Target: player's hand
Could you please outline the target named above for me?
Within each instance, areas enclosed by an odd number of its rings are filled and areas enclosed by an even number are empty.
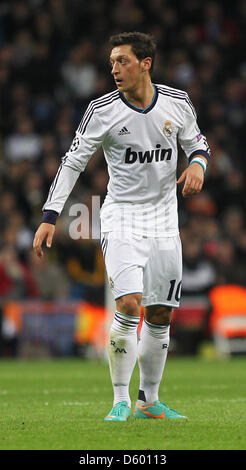
[[[177,182],[177,184],[180,184],[184,182],[184,185],[182,191],[183,197],[187,197],[192,196],[199,193],[201,190],[203,185],[204,179],[204,173],[203,169],[199,163],[194,162],[184,170]]]
[[[46,245],[49,249],[51,247],[55,230],[55,226],[53,224],[47,223],[41,223],[35,234],[33,244],[33,248],[38,257],[42,259],[43,255],[42,245],[45,239],[46,239]]]

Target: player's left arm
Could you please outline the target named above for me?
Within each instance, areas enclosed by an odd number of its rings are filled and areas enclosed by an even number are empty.
[[[184,183],[182,193],[185,198],[199,193],[203,187],[205,171],[210,158],[210,149],[205,136],[201,132],[197,124],[195,110],[187,94],[187,99],[183,104],[183,126],[178,135],[178,139],[181,146],[185,152],[190,164],[183,172],[176,183],[180,184]]]
[[[197,155],[199,162],[195,161],[191,161],[190,165],[185,169],[177,181],[177,184],[181,184],[184,183],[182,193],[184,197],[188,197],[199,193],[202,189],[204,181],[204,175],[206,168],[207,164],[207,160],[202,155]],[[204,166],[205,170],[204,170],[202,165],[202,161],[204,162]]]

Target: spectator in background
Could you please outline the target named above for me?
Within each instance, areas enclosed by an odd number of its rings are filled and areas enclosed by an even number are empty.
[[[84,240],[83,242],[78,244],[78,249],[69,254],[66,261],[66,267],[72,281],[72,290],[71,295],[73,299],[79,300],[82,298],[87,301],[92,303],[96,303],[100,305],[104,305],[104,294],[105,272],[104,263],[100,243],[93,240]]]
[[[38,93],[55,93],[56,86],[59,79],[55,61],[51,54],[51,50],[48,43],[44,41],[37,41],[35,45],[32,59],[26,69],[26,81],[30,88],[34,96]]]
[[[55,262],[50,259],[44,258],[41,260],[37,260],[33,254],[32,250],[30,250],[28,260],[28,268],[32,277],[36,283],[37,296],[43,300],[64,300],[69,298],[70,292],[70,281],[65,269],[63,265],[62,267],[59,262]]]
[[[87,40],[75,46],[70,52],[68,59],[64,64],[62,68],[62,74],[66,88],[67,88],[72,98],[83,99],[91,97],[94,93],[96,88],[96,84],[97,72],[95,64],[94,49],[93,44]]]
[[[37,94],[33,104],[32,110],[34,119],[36,123],[36,127],[38,131],[42,134],[50,131],[50,129],[54,126],[55,112],[56,111],[54,101],[52,97],[49,93],[45,91],[41,91],[41,92]]]
[[[212,261],[204,255],[202,239],[194,236],[188,231],[183,239],[184,239],[183,258],[183,267],[182,290],[182,296],[196,296],[207,295],[209,290],[214,284],[216,280],[216,271]]]
[[[13,43],[12,50],[12,63],[14,74],[17,80],[24,81],[28,79],[26,72],[34,54],[34,45],[32,35],[30,30],[26,29],[22,29],[16,33]]]
[[[232,241],[228,238],[222,238],[219,242],[215,261],[216,265],[217,276],[216,283],[219,284],[237,284],[241,285],[246,286],[245,269],[245,265],[237,256],[236,248]]]
[[[73,131],[71,119],[67,116],[61,114],[61,115],[57,117],[55,128],[56,132],[56,139],[59,151],[61,155],[64,155],[67,150],[69,146],[69,144],[73,138]]]
[[[228,205],[223,214],[222,219],[222,226],[225,232],[235,244],[240,235],[245,227],[244,220],[244,214],[242,210],[239,206]]]
[[[181,230],[181,237],[183,245],[183,265],[182,288],[182,295],[181,310],[177,311],[174,319],[172,339],[176,344],[176,351],[183,354],[197,354],[202,341],[205,337],[208,324],[208,317],[210,309],[208,298],[209,290],[215,285],[217,273],[212,259],[208,257],[204,249],[204,241],[208,236],[208,232],[203,234],[204,238],[194,234],[188,225]]]
[[[25,222],[23,215],[18,211],[14,211],[16,212],[12,212],[8,219],[8,224],[3,234],[3,243],[5,243],[12,246],[13,249],[16,249],[17,254],[23,254],[31,248],[32,244],[32,232],[29,227]]]
[[[15,131],[12,135],[7,138],[5,146],[5,153],[7,160],[15,162],[21,160],[35,160],[39,158],[41,151],[41,140],[39,135],[34,132],[33,123],[31,118],[26,117],[17,122]]]
[[[13,246],[7,245],[2,245],[0,252],[0,294],[2,299],[7,300],[20,300],[26,297],[27,293],[26,289],[27,289],[24,269],[22,267],[15,250]]]
[[[24,179],[25,183],[25,192],[23,196],[23,203],[29,216],[29,222],[32,226],[37,219],[38,213],[42,207],[43,203],[43,182],[42,175],[34,168],[27,172]]]
[[[17,203],[15,195],[11,192],[5,190],[1,196],[0,201],[0,221],[1,229],[3,230],[7,227],[9,219],[11,216],[13,212],[17,210]]]

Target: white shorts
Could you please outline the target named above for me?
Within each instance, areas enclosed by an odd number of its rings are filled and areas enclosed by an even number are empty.
[[[181,241],[179,235],[173,237],[161,238],[145,238],[141,236],[132,236],[128,238],[118,238],[114,232],[102,233],[101,243],[109,282],[115,301],[126,294],[138,293],[142,293],[142,306],[161,305],[165,305],[178,308],[180,299],[182,272],[182,252]]]

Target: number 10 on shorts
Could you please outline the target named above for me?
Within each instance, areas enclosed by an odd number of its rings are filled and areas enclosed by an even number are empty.
[[[177,280],[175,279],[170,281],[170,287],[167,299],[167,301],[171,301],[173,299],[173,295],[174,297],[177,302],[179,302],[181,297],[181,285],[182,281],[180,281],[177,285]]]

